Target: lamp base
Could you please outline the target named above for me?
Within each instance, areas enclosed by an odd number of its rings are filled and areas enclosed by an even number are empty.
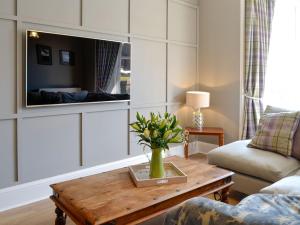
[[[195,128],[202,129],[204,125],[204,120],[203,115],[200,111],[200,109],[198,110],[193,112],[193,124]]]

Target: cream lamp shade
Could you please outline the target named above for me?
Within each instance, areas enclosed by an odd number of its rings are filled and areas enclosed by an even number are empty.
[[[193,91],[188,91],[186,94],[186,105],[193,107],[194,109],[198,109],[206,107],[209,107],[210,101],[210,94],[209,92]]]

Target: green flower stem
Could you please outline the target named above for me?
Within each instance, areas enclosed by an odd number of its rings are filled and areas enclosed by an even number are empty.
[[[164,163],[163,165],[162,149],[160,148],[155,148],[157,149],[152,149],[152,155],[150,165],[150,177],[153,178],[163,178],[165,176]]]

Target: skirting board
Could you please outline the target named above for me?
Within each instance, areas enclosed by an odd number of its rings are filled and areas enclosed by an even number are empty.
[[[35,202],[41,200],[48,198],[52,193],[49,185],[56,183],[81,177],[88,176],[116,169],[125,167],[136,164],[137,164],[149,161],[145,155],[142,155],[134,157],[101,165],[77,171],[53,177],[31,182],[3,189],[0,190],[0,212]],[[207,152],[207,151],[218,146],[201,142],[200,142],[194,142],[189,144],[190,154],[201,153]],[[167,156],[176,155],[183,156],[183,145],[174,145],[166,155]]]
[[[147,157],[144,155],[134,157],[130,158],[105,164],[73,172],[53,177],[31,182],[3,189],[0,190],[0,212],[17,207],[38,201],[44,199],[48,198],[52,193],[49,185],[56,183],[78,178],[92,175],[108,171],[125,167],[131,165],[142,163],[147,161]]]

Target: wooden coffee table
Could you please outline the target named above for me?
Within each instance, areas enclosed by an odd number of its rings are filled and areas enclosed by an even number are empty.
[[[167,161],[171,161],[180,169],[187,174],[188,178],[187,183],[166,185],[140,188],[136,188],[129,175],[128,168],[124,168],[108,172],[72,180],[52,185],[53,194],[50,198],[54,201],[56,208],[55,212],[57,217],[56,218],[55,225],[65,225],[67,216],[78,225],[122,224],[137,224],[158,215],[162,214],[170,208],[188,199],[198,196],[203,196],[214,193],[218,193],[222,201],[226,202],[229,189],[232,184],[232,172],[207,164],[195,159],[186,159],[175,156],[164,159]]]

